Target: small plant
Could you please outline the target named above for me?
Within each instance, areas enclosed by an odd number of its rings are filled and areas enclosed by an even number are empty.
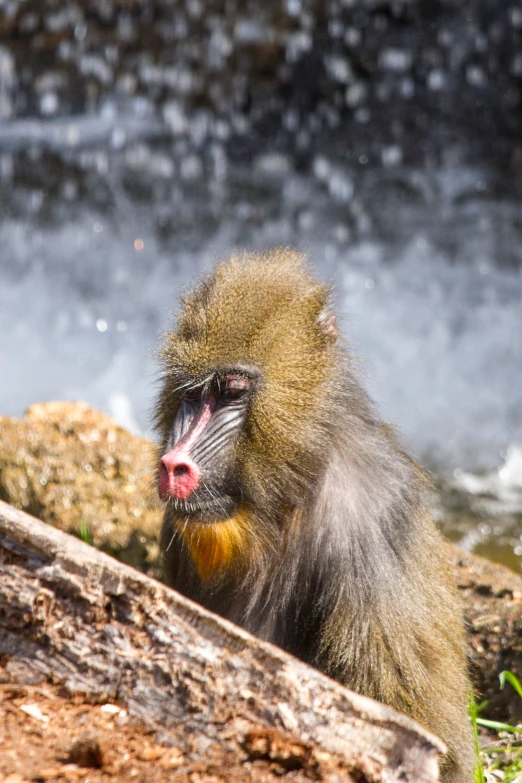
[[[478,728],[478,715],[487,702],[482,702],[481,704],[477,705],[472,694],[470,694],[470,716],[472,725],[473,737],[477,760],[475,770],[475,774],[474,783],[487,783],[484,774],[480,748]]]
[[[88,544],[92,545],[92,538],[89,524],[86,521],[82,520],[80,524],[80,528],[79,529],[81,540]]]
[[[514,726],[510,724],[486,719],[479,717],[481,712],[489,704],[487,700],[482,702],[477,706],[472,698],[470,712],[476,748],[480,762],[477,766],[475,777],[475,783],[496,783],[501,780],[505,783],[522,783],[522,726]],[[498,732],[498,742],[491,744],[493,746],[480,749],[478,731],[479,726]],[[500,686],[502,690],[507,682],[522,699],[522,686],[519,680],[512,672],[504,671],[500,675]]]

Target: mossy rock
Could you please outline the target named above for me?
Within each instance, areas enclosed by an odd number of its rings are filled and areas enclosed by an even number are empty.
[[[154,447],[149,441],[132,435],[107,416],[92,409],[84,403],[51,402],[30,406],[23,419],[0,417],[0,498],[64,531],[80,537],[121,560],[155,576],[160,576],[158,538],[161,521],[161,510],[152,489],[154,472]]]

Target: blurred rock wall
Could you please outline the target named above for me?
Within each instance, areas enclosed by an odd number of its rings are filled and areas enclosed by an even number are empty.
[[[228,160],[248,159],[253,151],[290,152],[297,166],[307,167],[319,147],[357,166],[488,164],[510,173],[503,185],[517,189],[517,170],[522,165],[521,102],[522,72],[522,2],[485,3],[480,0],[284,0],[85,0],[64,3],[60,0],[4,0],[0,5],[0,119],[5,120],[123,113],[150,123],[149,131],[174,137],[181,156],[190,148],[214,145],[215,156],[225,152]],[[110,139],[115,147],[126,142],[121,132]],[[12,145],[23,139],[23,133],[9,138]],[[73,131],[66,141],[73,147],[77,141]]]

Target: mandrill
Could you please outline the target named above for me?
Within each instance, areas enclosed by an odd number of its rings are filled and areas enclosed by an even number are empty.
[[[330,309],[328,287],[315,280],[301,255],[288,249],[235,257],[218,265],[182,302],[176,331],[168,334],[162,350],[163,379],[154,417],[161,440],[157,487],[165,508],[161,542],[168,582],[183,594],[316,667],[348,687],[406,713],[443,739],[449,749],[441,768],[445,783],[472,783],[474,755],[468,711],[468,687],[463,627],[455,590],[443,552],[443,544],[426,509],[427,482],[421,470],[400,448],[391,429],[378,420],[369,398],[358,382],[350,354],[339,344],[335,318]]]

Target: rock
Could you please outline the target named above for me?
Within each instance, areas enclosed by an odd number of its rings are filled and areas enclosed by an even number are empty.
[[[86,541],[128,563],[156,576],[160,574],[158,540],[161,513],[149,488],[153,481],[154,450],[150,442],[132,435],[120,427],[110,418],[91,409],[85,403],[51,402],[31,406],[23,419],[0,417],[0,499]]]
[[[511,670],[520,678],[522,674],[522,578],[505,567],[464,551],[453,545],[448,545],[449,556],[454,568],[455,577],[462,596],[468,632],[468,648],[473,686],[478,697],[490,699],[485,716],[515,724],[522,722],[522,700],[508,684],[501,692],[498,678],[501,671]]]

